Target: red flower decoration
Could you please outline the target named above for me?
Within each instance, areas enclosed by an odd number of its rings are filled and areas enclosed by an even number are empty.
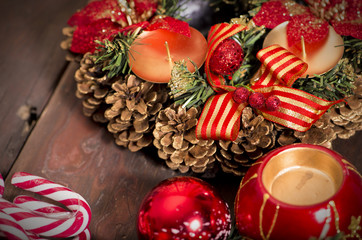
[[[95,1],[91,2],[81,10],[77,12],[67,21],[70,26],[77,26],[90,24],[101,19],[107,19],[120,24],[127,21],[125,13],[121,11],[121,9],[116,0],[103,0],[99,1]]]
[[[73,38],[71,46],[70,51],[83,54],[89,52],[93,53],[97,46],[94,40],[101,40],[107,39],[109,40],[116,34],[123,29],[121,26],[107,19],[102,19],[93,22],[88,25],[81,25],[77,27],[73,34]]]
[[[121,6],[117,0],[100,0],[91,2],[81,10],[77,12],[67,21],[70,26],[77,26],[74,32],[70,51],[77,53],[84,54],[87,52],[94,52],[97,45],[94,41],[98,40],[102,41],[106,39],[110,40],[114,36],[120,32],[127,33],[139,27],[145,28],[148,24],[148,22],[142,22],[138,23],[139,16],[143,15],[144,13],[149,12],[152,14],[157,10],[157,0],[127,0],[130,6]],[[122,8],[127,8],[132,10],[135,18],[136,19],[135,24],[130,25],[127,15]]]
[[[329,25],[327,21],[317,18],[311,14],[305,14],[301,15],[293,16],[287,26],[287,38],[289,46],[292,46],[300,42],[301,42],[302,35],[306,43],[310,43],[308,44],[319,42],[323,40],[328,36],[329,30]]]
[[[145,13],[146,12],[151,11],[152,15],[153,14],[155,13],[158,6],[158,1],[156,0],[134,0],[135,8],[137,15],[139,15],[139,16]]]
[[[332,25],[338,34],[343,35],[351,36],[355,38],[362,39],[362,1],[358,0],[305,0],[310,6],[303,6],[291,0],[275,0],[263,3],[263,4],[260,10],[252,20],[259,26],[263,25],[268,28],[273,28],[285,21],[289,21],[287,28],[288,34],[288,43],[290,46],[299,41],[302,34],[306,43],[313,43],[318,42],[324,39],[328,36],[328,22]]]
[[[156,18],[152,21],[152,23],[144,30],[153,31],[151,30],[164,29],[173,32],[181,34],[188,37],[191,37],[191,34],[189,26],[186,22],[167,16],[168,17]]]
[[[267,28],[273,28],[282,23],[291,19],[290,13],[289,12],[282,2],[278,1],[272,1],[270,2],[266,2],[262,5],[260,10],[255,16],[252,20],[256,23],[255,24],[260,26],[263,25]]]

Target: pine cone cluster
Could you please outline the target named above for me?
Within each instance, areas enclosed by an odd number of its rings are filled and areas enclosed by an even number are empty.
[[[104,123],[108,121],[104,116],[104,112],[107,107],[107,104],[105,104],[105,98],[111,88],[111,86],[115,79],[109,79],[107,76],[107,72],[102,71],[103,65],[95,63],[95,59],[90,53],[86,53],[83,57],[80,62],[80,67],[75,73],[75,78],[77,86],[76,95],[79,99],[82,99],[83,111],[84,115],[88,117],[92,117],[94,121]]]
[[[220,162],[222,170],[225,172],[234,174],[240,176],[244,175],[247,169],[259,158],[267,151],[271,149],[275,146],[276,134],[273,123],[264,119],[261,115],[256,115],[250,107],[246,107],[243,112],[241,119],[241,125],[238,137],[235,141],[227,141],[221,140],[217,142],[219,147],[215,158]]]
[[[164,85],[147,82],[133,75],[127,75],[124,79],[120,79],[112,84],[112,92],[106,97],[105,102],[111,106],[105,111],[104,115],[109,121],[107,128],[109,132],[114,134],[116,144],[122,146],[126,147],[133,152],[137,151],[151,144],[153,139],[152,135],[156,114],[162,109],[163,105],[168,99],[168,95]]]
[[[153,132],[154,139],[153,144],[158,150],[158,154],[160,158],[165,160],[167,166],[174,170],[178,170],[183,173],[187,172],[191,169],[193,172],[200,173],[204,172],[208,168],[212,168],[215,161],[214,155],[216,151],[216,143],[212,140],[198,140],[196,137],[195,130],[200,112],[199,110],[194,107],[187,110],[179,105],[174,104],[162,110],[161,110],[157,117],[155,128]]]

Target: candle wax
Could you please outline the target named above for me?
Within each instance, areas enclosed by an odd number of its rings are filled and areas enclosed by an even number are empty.
[[[295,167],[288,169],[284,169],[283,173],[282,173],[275,178],[271,186],[271,194],[276,198],[284,202],[294,205],[310,205],[318,203],[323,201],[327,199],[333,195],[336,191],[335,185],[332,179],[328,175],[321,171],[313,168],[307,167]]]
[[[129,58],[131,70],[139,77],[145,80],[152,82],[166,83],[170,80],[172,67],[174,62],[184,59],[187,63],[187,67],[191,72],[195,71],[194,67],[189,60],[190,59],[199,67],[201,67],[206,58],[207,48],[207,42],[204,36],[194,28],[190,27],[191,34],[190,38],[181,34],[162,29],[142,32],[137,38],[132,45],[129,52]]]
[[[303,59],[302,43],[296,44],[290,48],[287,41],[287,34],[286,27],[289,22],[285,22],[272,29],[266,37],[263,44],[264,48],[274,44],[277,44],[285,48],[307,63],[308,64],[308,68],[306,72],[303,76],[304,77],[307,75],[312,76],[315,74],[322,74],[328,71],[337,65],[343,54],[344,50],[343,44],[344,44],[342,37],[336,33],[334,29],[329,25],[329,33],[327,38],[317,43],[309,44],[305,41],[306,59]]]

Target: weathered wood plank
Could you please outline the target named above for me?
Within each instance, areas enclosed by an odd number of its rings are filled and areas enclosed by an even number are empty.
[[[82,115],[82,109],[80,101],[74,97],[75,87],[73,76],[77,65],[72,63],[61,80],[60,84],[38,122],[6,181],[6,191],[4,197],[9,200],[20,191],[10,186],[10,177],[16,171],[26,171],[33,174],[42,176],[46,178],[69,187],[83,196],[88,200],[92,208],[93,214],[91,229],[94,239],[136,239],[135,230],[136,213],[140,203],[145,194],[160,181],[168,177],[174,176],[178,173],[162,167],[152,156],[147,156],[143,153],[134,153],[116,146],[113,140],[113,136],[103,128]]]
[[[55,88],[66,65],[65,52],[58,46],[63,38],[61,29],[66,25],[66,21],[77,9],[82,7],[88,1],[56,0],[36,0],[32,1],[22,0],[2,0],[0,4],[0,30],[1,34],[0,43],[0,53],[1,57],[0,64],[0,130],[1,134],[0,141],[0,173],[6,175],[27,138],[36,117],[40,115]],[[29,108],[32,112],[32,119],[27,122]]]

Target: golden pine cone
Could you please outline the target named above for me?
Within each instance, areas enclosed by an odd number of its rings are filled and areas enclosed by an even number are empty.
[[[92,117],[94,121],[104,123],[109,122],[104,116],[104,110],[108,107],[105,103],[105,98],[110,90],[111,88],[111,84],[117,79],[109,79],[107,76],[107,72],[102,71],[103,66],[95,63],[95,60],[90,53],[86,53],[83,57],[80,63],[80,67],[75,73],[75,78],[77,86],[76,95],[79,99],[82,99],[83,111],[84,115],[88,117]]]
[[[114,134],[116,143],[118,145],[123,146],[134,152],[139,150],[151,144],[152,142],[152,132],[155,120],[155,115],[162,109],[162,105],[167,101],[168,95],[164,85],[151,83],[143,80],[133,75],[128,75],[123,79],[118,80],[112,84],[113,91],[105,98],[105,102],[111,106],[105,111],[104,116],[109,120],[108,127],[108,131]]]
[[[232,173],[238,176],[243,176],[249,167],[267,151],[275,147],[276,141],[276,131],[272,122],[266,120],[260,115],[255,114],[251,107],[246,107],[243,112],[241,119],[241,125],[238,137],[235,141],[229,141],[219,140],[218,143],[219,147],[215,158],[220,162],[222,170],[227,173]]]
[[[198,140],[196,137],[195,130],[197,123],[197,118],[200,114],[199,110],[193,107],[187,110],[174,104],[160,111],[156,119],[156,124],[153,133],[154,139],[153,144],[158,150],[158,154],[160,158],[165,160],[167,166],[174,170],[178,170],[183,173],[187,172],[190,170],[197,173],[202,173],[208,168],[212,167],[215,160],[214,155],[216,151],[216,146],[213,140]]]

